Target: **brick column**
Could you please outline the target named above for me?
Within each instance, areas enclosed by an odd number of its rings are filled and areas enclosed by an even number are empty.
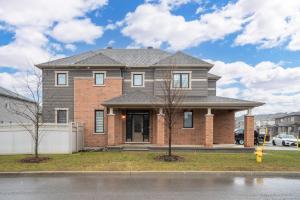
[[[212,114],[206,114],[205,117],[205,125],[204,142],[204,147],[208,148],[212,148],[213,146],[213,121],[214,115]]]
[[[249,115],[245,115],[244,120],[244,147],[253,147],[254,145],[254,116],[247,114]]]
[[[157,144],[160,145],[164,145],[165,143],[165,121],[164,117],[162,113],[158,114],[157,115]]]
[[[116,127],[115,123],[116,121],[116,115],[111,113],[107,115],[107,120],[108,124],[107,128],[108,140],[108,145],[110,146],[115,145],[115,141]]]

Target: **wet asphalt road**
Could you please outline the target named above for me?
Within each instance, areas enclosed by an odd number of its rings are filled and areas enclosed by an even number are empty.
[[[186,175],[182,174],[172,175],[171,174],[161,175],[148,174],[144,175],[100,175],[92,174],[84,175],[10,175],[0,176],[0,199],[3,200],[60,200],[90,200],[94,199],[113,200],[130,200],[139,199],[143,200],[174,199],[186,200],[193,199],[223,199],[238,200],[261,199],[300,199],[300,178],[268,177],[243,176],[239,177],[231,175],[195,175],[190,174]]]

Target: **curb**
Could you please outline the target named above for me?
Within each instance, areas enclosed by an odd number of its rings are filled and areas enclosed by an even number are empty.
[[[148,175],[202,175],[220,175],[243,176],[271,176],[294,177],[300,177],[300,172],[296,171],[287,172],[285,171],[26,171],[22,172],[0,172],[0,176],[13,175],[87,175],[91,174],[95,175],[143,175],[141,174]]]

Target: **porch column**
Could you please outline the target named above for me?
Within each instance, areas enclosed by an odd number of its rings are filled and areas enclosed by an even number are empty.
[[[244,147],[253,147],[254,145],[254,116],[252,115],[252,111],[250,108],[247,115],[245,115],[244,120]]]
[[[213,146],[213,120],[214,116],[211,112],[211,108],[208,108],[208,111],[206,115],[205,116],[205,125],[204,142],[204,147],[208,148],[212,148]]]
[[[157,131],[156,129],[157,133],[156,132],[157,136],[157,140],[156,143],[159,145],[164,145],[165,143],[165,122],[164,115],[161,107],[159,110],[159,113],[157,115]]]
[[[108,145],[110,146],[115,145],[115,140],[116,128],[115,124],[116,120],[116,116],[113,112],[113,108],[110,108],[109,113],[108,115],[107,113],[107,119],[108,123],[107,121],[108,126],[107,127],[108,141]]]

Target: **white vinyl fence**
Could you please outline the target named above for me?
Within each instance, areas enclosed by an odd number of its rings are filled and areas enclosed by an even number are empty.
[[[41,125],[40,130],[40,134],[39,153],[44,154],[66,154],[76,152],[83,149],[84,145],[84,129],[83,125],[78,123],[60,124],[49,124],[51,123]],[[34,127],[28,123],[27,128],[25,128],[17,124],[0,124],[0,155],[11,154],[30,154],[34,153],[34,142],[30,134],[27,129]]]

